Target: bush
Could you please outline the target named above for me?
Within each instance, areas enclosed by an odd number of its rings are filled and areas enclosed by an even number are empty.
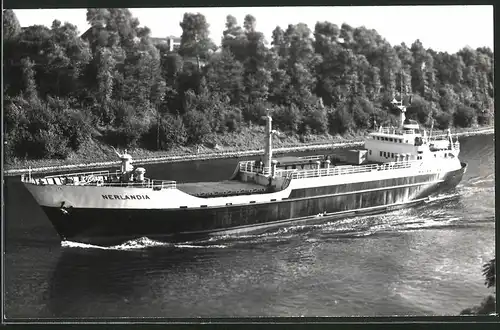
[[[341,106],[333,111],[328,114],[330,114],[328,119],[330,131],[330,133],[335,134],[343,134],[352,130],[355,128],[355,123],[352,114],[348,111],[346,106]]]
[[[274,107],[272,114],[273,120],[273,126],[281,130],[286,131],[296,132],[301,121],[301,115],[299,110],[295,104],[291,104],[290,106],[278,106]]]
[[[407,118],[416,120],[423,125],[428,122],[432,111],[431,105],[425,100],[418,95],[414,95],[413,98],[412,103],[407,109]]]
[[[485,126],[490,125],[493,123],[493,116],[491,112],[484,110],[486,111],[478,111],[477,117],[477,121],[479,125]]]
[[[374,111],[373,106],[370,101],[362,98],[355,98],[351,105],[351,111],[353,115],[353,119],[355,124],[357,128],[367,128],[371,126],[370,119],[371,115]]]
[[[446,112],[440,112],[435,116],[435,120],[436,128],[442,130],[448,129],[452,123],[453,117],[450,113]]]
[[[211,132],[210,123],[205,113],[195,110],[190,110],[184,114],[184,122],[186,127],[187,133],[187,140],[188,144],[199,144],[205,142],[206,138]]]
[[[140,119],[136,117],[133,117],[122,126],[118,128],[109,127],[104,134],[104,138],[107,143],[113,145],[120,147],[132,147],[137,146],[137,142],[141,139],[143,134],[147,131],[148,126]]]
[[[90,138],[91,134],[91,129],[90,125],[82,112],[78,110],[66,110],[58,119],[58,123],[61,129],[63,135],[68,139],[69,147],[75,151],[77,151],[84,142]]]
[[[225,113],[225,117],[224,122],[225,120],[225,126],[229,132],[232,132],[239,131],[241,127],[242,117],[242,113],[240,109],[236,107],[231,107],[231,109]]]
[[[265,116],[267,112],[267,108],[268,108],[266,104],[262,102],[257,102],[255,103],[251,103],[246,106],[243,110],[243,116],[245,121],[251,121],[255,123],[262,123],[263,121],[262,117]]]
[[[57,132],[56,128],[51,128],[47,130],[42,130],[37,133],[33,136],[32,145],[31,154],[37,158],[54,158],[65,159],[69,155],[70,149],[68,146],[69,140],[63,136],[60,132]]]
[[[127,102],[120,100],[115,100],[110,102],[108,111],[109,115],[108,122],[112,122],[114,127],[118,128],[126,125],[136,115],[136,111],[134,107]]]
[[[474,122],[475,112],[473,108],[466,106],[462,105],[457,108],[456,114],[455,112],[454,117],[454,122],[456,126],[463,127],[471,127]]]
[[[157,150],[168,150],[175,146],[185,144],[187,140],[187,133],[183,122],[181,116],[176,116],[169,114],[167,114],[161,117],[159,124],[158,121],[152,121],[148,131],[143,135],[143,142],[145,143],[146,147]],[[159,147],[157,145],[159,137]]]
[[[48,98],[47,102],[43,102],[38,99],[33,99],[29,102],[20,96],[15,98],[6,100],[5,114],[6,150],[6,156],[11,157],[19,157],[40,159],[41,158],[66,158],[70,151],[71,142],[69,137],[73,138],[73,145],[76,145],[79,139],[74,136],[65,136],[62,128],[69,130],[73,129],[78,130],[71,121],[62,122],[61,118],[66,118],[63,114],[67,113],[68,104],[66,100]]]
[[[311,133],[316,134],[322,134],[327,132],[328,128],[328,119],[326,109],[324,108],[313,107],[307,111],[306,115],[303,117],[300,130],[300,134],[308,134],[309,128]]]

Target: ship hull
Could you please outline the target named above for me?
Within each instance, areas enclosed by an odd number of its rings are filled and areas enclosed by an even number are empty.
[[[41,206],[63,240],[103,245],[115,244],[128,239],[144,237],[173,240],[203,237],[213,235],[260,231],[275,227],[299,224],[311,224],[355,215],[379,213],[423,203],[429,196],[450,191],[458,185],[466,169],[466,164],[462,163],[461,168],[438,176],[431,174],[399,178],[350,183],[319,187],[294,189],[287,199],[251,204],[193,208],[160,209],[82,208],[74,207],[64,211],[59,207]]]

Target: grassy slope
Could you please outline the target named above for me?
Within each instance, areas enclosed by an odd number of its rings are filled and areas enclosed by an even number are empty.
[[[111,147],[100,142],[93,138],[82,146],[78,152],[71,153],[66,160],[54,159],[30,160],[18,159],[4,160],[5,170],[26,168],[30,167],[35,168],[53,166],[106,162],[118,161],[116,155]],[[211,144],[216,147],[201,146],[199,152],[202,153],[215,153],[237,151],[259,150],[263,148],[263,144],[264,126],[251,126],[249,127],[244,127],[241,132],[235,133],[230,133],[215,136]],[[313,135],[306,137],[301,140],[298,135],[284,134],[273,139],[273,148],[295,147],[318,144],[340,143],[344,141],[361,140],[368,132],[357,132],[359,133],[333,136],[327,134],[321,135]],[[161,157],[191,155],[197,154],[197,146],[189,147],[176,147],[168,151],[153,151],[142,148],[131,148],[127,151],[136,159],[155,158]],[[478,128],[476,129],[453,129],[453,133],[461,133],[482,129]],[[437,135],[444,132],[436,132]]]

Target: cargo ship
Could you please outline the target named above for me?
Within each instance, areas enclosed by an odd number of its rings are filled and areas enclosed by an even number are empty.
[[[276,132],[272,128],[272,117],[267,113],[264,141],[264,154],[262,159],[239,161],[229,180],[214,182],[180,183],[170,180],[157,180],[146,177],[144,168],[132,166],[132,157],[125,151],[117,154],[121,160],[120,170],[110,171],[78,172],[46,176],[21,175],[21,180],[48,217],[62,240],[94,244],[104,244],[142,237],[155,239],[234,234],[272,229],[276,227],[329,221],[354,215],[381,213],[426,202],[432,194],[444,193],[457,187],[468,165],[459,160],[460,146],[457,138],[455,142],[449,130],[447,136],[435,137],[420,128],[417,122],[405,118],[406,106],[394,99],[392,104],[400,110],[400,118],[398,127],[380,127],[367,135],[362,148],[305,157],[273,157],[272,140]]]

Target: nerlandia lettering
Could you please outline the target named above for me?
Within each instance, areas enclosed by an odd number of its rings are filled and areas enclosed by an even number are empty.
[[[103,200],[104,199],[111,200],[138,200],[149,199],[151,198],[147,195],[102,195]]]

